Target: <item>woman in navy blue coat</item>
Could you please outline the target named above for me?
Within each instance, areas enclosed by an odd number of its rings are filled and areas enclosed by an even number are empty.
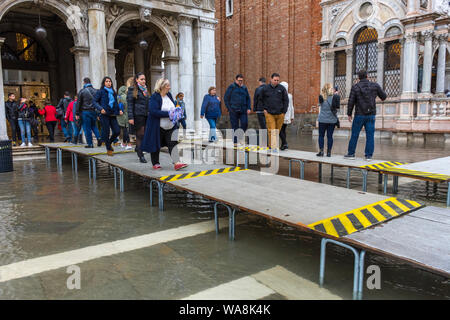
[[[216,133],[216,124],[221,115],[221,103],[220,98],[216,96],[216,91],[217,93],[216,87],[210,87],[206,96],[205,94],[203,101],[201,109],[201,118],[205,117],[208,122],[210,126],[210,135],[209,142],[213,142],[217,140]]]
[[[175,171],[187,167],[187,164],[179,162],[178,150],[176,146],[178,143],[177,131],[178,127],[178,123],[173,123],[169,116],[169,114],[175,110],[175,103],[170,92],[170,82],[166,79],[159,79],[156,83],[154,91],[149,101],[149,115],[147,121],[144,137],[141,146],[141,150],[150,153],[154,170],[161,169],[159,157],[161,147],[167,146],[173,162]]]
[[[120,135],[120,128],[118,124],[116,116],[124,114],[120,109],[117,99],[117,95],[113,87],[112,81],[110,77],[105,77],[102,81],[101,87],[97,92],[94,98],[93,102],[94,106],[100,113],[100,120],[102,127],[102,140],[105,142],[108,156],[112,156],[113,154],[112,142]],[[112,130],[112,134],[109,138],[110,128]]]

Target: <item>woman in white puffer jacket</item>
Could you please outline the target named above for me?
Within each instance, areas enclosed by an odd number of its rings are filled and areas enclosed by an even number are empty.
[[[288,149],[288,146],[286,136],[286,129],[287,125],[291,123],[294,119],[294,112],[293,99],[292,94],[288,93],[289,100],[289,104],[287,112],[285,114],[284,123],[280,131],[281,146],[280,150],[284,150]],[[288,92],[288,83],[286,82],[281,82],[280,84],[284,86],[287,92]]]

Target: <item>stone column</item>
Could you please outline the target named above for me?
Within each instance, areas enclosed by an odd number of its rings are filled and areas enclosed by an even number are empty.
[[[0,141],[4,141],[9,140],[7,133],[6,115],[5,108],[4,90],[3,83],[3,74],[1,58],[1,50],[5,40],[5,38],[0,38]]]
[[[321,88],[322,88],[326,82],[327,69],[327,65],[326,52],[322,51],[320,54],[321,60],[321,75],[320,80],[321,78],[320,87]]]
[[[384,81],[384,65],[385,47],[385,43],[381,42],[377,44],[377,51],[378,55],[377,60],[377,82],[383,89]]]
[[[417,6],[416,5],[417,0],[408,0],[407,3],[407,15],[411,15],[415,13],[416,11]]]
[[[117,49],[108,49],[107,52],[107,58],[108,75],[112,80],[114,87],[114,88],[118,89],[118,86],[116,76],[116,63],[115,65],[116,60],[116,56],[119,52],[119,50]]]
[[[180,57],[179,68],[179,90],[185,94],[184,102],[185,101],[187,120],[187,125],[188,129],[194,129],[194,121],[195,117],[194,106],[194,80],[193,57],[193,27],[192,29],[193,18],[185,15],[179,15],[179,53]]]
[[[439,94],[443,94],[445,89],[445,78],[446,60],[447,46],[448,34],[444,34],[439,36],[439,44],[438,63],[437,70],[436,89],[436,93]]]
[[[403,94],[411,95],[417,92],[418,74],[418,55],[419,45],[417,39],[418,33],[414,32],[410,32],[405,34],[404,53],[404,65],[402,77],[403,85]]]
[[[106,31],[105,22],[105,7],[102,2],[94,1],[90,1],[88,7],[89,29],[89,44],[90,50],[89,54],[90,62],[90,70],[91,80],[94,87],[98,87],[103,77],[107,75],[108,71],[107,58]]]
[[[179,82],[179,63],[180,57],[169,56],[163,58],[164,66],[164,77],[168,79],[170,81],[171,85],[171,92],[175,95],[180,91]],[[154,82],[156,83],[157,78]]]
[[[156,84],[156,82],[157,80],[164,77],[164,69],[160,66],[151,66],[150,73],[150,87],[152,91]],[[178,93],[173,90],[173,84],[171,80],[172,93],[176,94]]]
[[[83,86],[82,82],[85,77],[89,77],[90,75],[89,48],[85,47],[72,47],[70,50],[74,56],[75,66],[76,77],[76,81],[77,93],[81,90]]]
[[[424,53],[423,68],[422,89],[422,93],[430,93],[431,91],[432,66],[433,56],[433,43],[432,45],[433,37],[433,30],[427,30],[422,32],[422,35],[424,39]]]
[[[327,59],[327,82],[332,84],[333,86],[334,82],[334,71],[335,73],[334,66],[335,56],[335,52],[328,52],[326,57]]]
[[[353,81],[353,48],[350,48],[346,49],[346,96],[349,97]]]
[[[203,128],[207,128],[209,131],[209,126],[206,120],[200,121],[201,107],[204,95],[206,95],[209,87],[216,85],[215,70],[215,51],[214,47],[215,25],[218,23],[214,20],[199,18],[194,34],[194,60],[195,76],[194,80],[195,92],[195,111],[196,133]]]

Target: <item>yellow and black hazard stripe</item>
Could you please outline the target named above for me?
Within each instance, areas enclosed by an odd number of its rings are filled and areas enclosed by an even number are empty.
[[[170,182],[200,177],[213,175],[217,174],[221,174],[240,171],[244,171],[247,170],[240,167],[229,167],[227,168],[221,168],[217,169],[186,173],[166,176],[159,178],[159,180],[166,182]]]
[[[270,149],[268,147],[252,146],[248,146],[246,147],[235,147],[235,149],[242,151],[260,151],[262,150],[265,151]]]
[[[432,179],[445,181],[450,180],[450,176],[449,175],[434,173],[425,172],[407,169],[399,168],[388,168],[381,171],[387,172],[390,172],[402,174],[406,175],[415,176]]]
[[[136,152],[133,150],[124,150],[122,151],[114,151],[113,154],[118,154],[129,153]],[[86,155],[90,156],[105,155],[108,153],[106,152],[99,152],[97,153],[89,153]]]
[[[407,163],[400,162],[388,161],[389,162],[384,162],[368,165],[361,166],[360,168],[363,168],[375,170],[383,170],[394,167],[407,164]]]
[[[423,206],[423,205],[415,201],[409,200],[404,200],[393,197],[388,199],[378,202],[350,211],[338,215],[333,217],[310,224],[308,227],[317,231],[331,235],[335,237],[342,237],[367,228],[379,223],[386,221],[395,217],[417,209]]]

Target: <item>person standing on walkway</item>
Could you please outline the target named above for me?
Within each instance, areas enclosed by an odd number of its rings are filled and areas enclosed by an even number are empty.
[[[376,99],[377,95],[383,102],[387,97],[385,92],[378,83],[369,81],[367,78],[367,73],[364,69],[358,72],[359,82],[352,87],[350,93],[348,103],[348,109],[347,113],[349,122],[352,122],[352,128],[351,137],[348,148],[348,153],[343,157],[347,159],[355,159],[355,152],[360,132],[363,126],[365,130],[366,134],[365,159],[370,162],[373,156],[374,148],[375,116],[376,116]],[[354,119],[351,117],[355,106],[355,115]]]
[[[264,113],[264,109],[261,103],[259,98],[262,90],[263,88],[266,84],[266,78],[262,77],[259,80],[259,84],[258,89],[257,87],[254,94],[253,105],[253,110],[257,115],[260,128],[261,129],[267,129],[266,124],[265,116]]]
[[[248,115],[251,111],[251,102],[248,90],[244,84],[244,78],[242,74],[238,74],[235,78],[235,82],[230,85],[227,89],[224,96],[224,102],[227,109],[229,113],[231,125],[234,132],[240,128],[245,133],[248,127]],[[234,143],[237,144],[237,136],[234,135]]]
[[[144,73],[141,72],[136,74],[133,86],[129,87],[127,95],[128,120],[130,124],[134,126],[136,133],[136,146],[135,150],[141,163],[147,163],[141,148],[142,142],[146,129],[146,125],[148,117],[149,109],[149,100],[150,94],[148,91],[146,84],[146,78]]]
[[[71,140],[72,135],[72,131],[69,123],[64,120],[65,118],[68,106],[72,100],[70,97],[70,92],[66,91],[63,98],[61,99],[56,107],[57,111],[57,115],[60,120],[61,124],[61,128],[63,132],[63,134],[65,138],[64,142],[67,142]]]
[[[120,128],[117,121],[117,116],[123,114],[119,107],[117,99],[117,95],[114,89],[111,77],[107,76],[103,78],[100,89],[97,92],[94,98],[93,103],[95,107],[100,113],[100,120],[102,127],[102,140],[106,146],[108,156],[113,156],[112,142],[120,135]],[[112,135],[110,137],[110,130],[112,131]]]
[[[126,148],[124,149],[128,150],[132,149],[130,142],[129,129],[128,115],[127,108],[127,95],[128,87],[124,85],[119,88],[118,93],[118,98],[119,106],[123,113],[122,115],[117,116],[117,120],[121,130],[122,134],[122,142],[121,147]]]
[[[284,122],[281,128],[279,136],[280,136],[281,141],[281,145],[280,149],[283,150],[289,149],[288,148],[286,130],[288,124],[289,126],[294,119],[294,112],[293,99],[292,95],[288,92],[289,103],[287,111],[285,114],[284,118]],[[281,85],[285,88],[287,93],[289,87],[287,82],[281,82],[280,85]]]
[[[97,114],[94,103],[94,97],[96,94],[97,90],[93,88],[90,78],[83,78],[83,87],[78,94],[78,99],[75,110],[75,117],[78,122],[81,118],[82,125],[86,140],[87,144],[86,148],[93,148],[93,144],[92,133],[93,132],[97,139],[99,147],[101,144],[101,140],[99,132],[97,126]]]
[[[41,109],[38,110],[39,114],[45,116],[45,123],[49,133],[49,138],[50,142],[54,142],[54,134],[57,123],[56,112],[56,108],[52,105],[51,105],[50,101],[45,101],[45,106]]]
[[[18,106],[18,121],[21,133],[22,138],[22,142],[21,147],[24,147],[28,145],[28,147],[32,147],[33,146],[31,142],[31,126],[30,122],[31,116],[31,111],[29,107],[26,102],[27,102],[27,98],[22,98],[20,99],[20,103]],[[26,138],[25,136],[26,133]],[[28,144],[25,143],[27,142]]]
[[[78,102],[77,97],[76,95],[69,105],[67,109],[65,118],[66,122],[68,121],[72,130],[72,138],[71,142],[74,144],[78,144],[79,136],[81,132],[81,126],[78,125],[76,117],[76,106]]]
[[[177,107],[181,107],[183,111],[183,117],[180,121],[180,125],[182,126],[185,131],[187,127],[186,122],[187,117],[186,112],[184,98],[184,93],[180,92],[179,92],[176,97],[176,105]]]
[[[178,141],[177,137],[178,122],[182,117],[182,109],[179,107],[177,108],[170,92],[171,87],[168,79],[159,79],[155,85],[154,92],[149,101],[149,115],[146,126],[144,138],[142,142],[141,149],[151,154],[151,159],[154,170],[161,169],[159,156],[161,147],[167,146],[174,165],[174,169],[177,170],[187,167],[187,164],[179,162],[179,157],[177,145]]]
[[[273,73],[269,84],[262,88],[261,93],[259,97],[260,101],[259,103],[263,106],[268,132],[268,136],[269,148],[276,153],[278,150],[278,136],[284,122],[284,118],[289,106],[289,98],[286,89],[280,83],[280,75],[277,73]]]
[[[335,92],[330,83],[326,83],[322,89],[321,95],[319,95],[320,112],[318,117],[319,129],[319,135],[318,139],[319,147],[319,153],[315,154],[319,157],[324,157],[324,140],[325,132],[327,135],[327,157],[331,157],[331,153],[333,144],[333,135],[335,127],[338,122],[337,111],[340,107],[340,96]]]
[[[208,122],[210,127],[210,131],[209,142],[213,142],[217,140],[216,133],[216,124],[221,115],[221,103],[220,98],[216,96],[217,90],[215,86],[209,88],[208,93],[204,97],[201,109],[201,118],[205,117]]]
[[[6,118],[10,124],[12,145],[16,147],[19,143],[19,141],[20,133],[18,132],[19,128],[18,121],[18,103],[15,101],[16,97],[14,93],[9,93],[8,95],[8,99],[5,103],[6,114]]]

